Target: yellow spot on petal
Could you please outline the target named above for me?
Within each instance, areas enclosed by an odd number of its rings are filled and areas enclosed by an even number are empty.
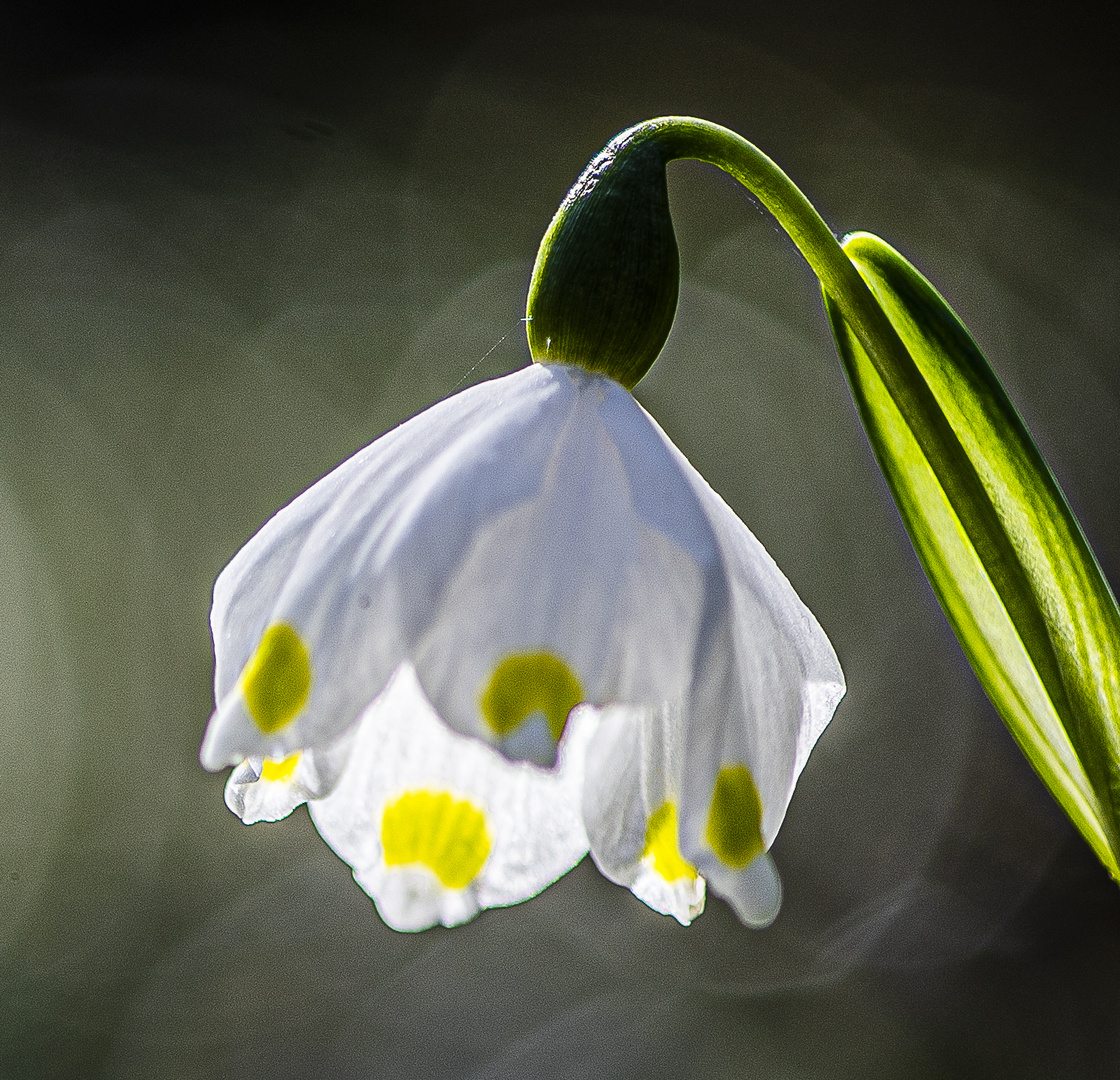
[[[678,823],[676,805],[668,800],[658,808],[648,821],[642,857],[643,861],[669,883],[686,877],[692,879],[697,877],[696,869],[681,856],[678,845]]]
[[[293,775],[301,754],[297,752],[280,761],[274,761],[270,759],[264,759],[261,774],[261,779],[274,782],[287,780]]]
[[[429,868],[446,888],[463,889],[476,877],[488,857],[492,842],[483,812],[469,800],[454,798],[450,793],[419,790],[406,792],[385,808],[381,825],[381,840],[387,866],[421,864]]]
[[[584,699],[579,681],[564,661],[547,652],[508,656],[498,664],[480,700],[480,707],[487,724],[499,737],[509,734],[534,713],[543,713],[554,739],[560,739],[569,712]]]
[[[745,765],[724,765],[718,773],[712,797],[706,833],[707,841],[718,858],[733,869],[743,867],[765,848],[761,833],[761,805],[758,793],[749,770]]]
[[[245,667],[242,678],[242,687],[249,712],[260,729],[267,734],[282,728],[296,716],[307,700],[311,682],[311,669],[308,651],[295,629],[286,623],[276,623],[267,629],[256,652]]]

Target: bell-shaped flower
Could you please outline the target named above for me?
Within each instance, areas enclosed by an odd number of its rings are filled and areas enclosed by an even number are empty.
[[[629,393],[612,379],[564,364],[536,364],[447,398],[361,450],[275,515],[230,563],[216,582],[212,614],[217,705],[201,750],[207,769],[233,765],[226,801],[245,821],[273,820],[309,799],[315,824],[391,924],[405,930],[462,922],[482,907],[512,904],[532,896],[590,852],[601,870],[655,908],[686,923],[702,910],[706,887],[727,899],[745,923],[765,926],[777,913],[781,888],[768,853],[806,758],[845,690],[829,640],[764,549]]]

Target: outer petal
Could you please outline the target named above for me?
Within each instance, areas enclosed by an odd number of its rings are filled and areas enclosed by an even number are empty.
[[[255,754],[280,759],[297,750],[332,742],[379,691],[407,651],[408,645],[428,624],[445,582],[482,525],[508,507],[524,502],[538,491],[563,403],[564,384],[536,364],[507,377],[475,386],[430,408],[362,450],[272,518],[218,578],[212,620],[215,641],[217,707],[202,748],[203,765],[215,769]],[[280,625],[292,628],[309,655],[310,683],[306,700],[289,722],[263,730],[249,712],[239,677],[253,657],[267,628]]]
[[[547,369],[564,404],[563,416],[550,432],[551,448],[534,497],[484,522],[450,578],[413,655],[422,684],[439,712],[456,730],[488,739],[509,755],[549,763],[555,745],[543,716],[517,715],[496,721],[487,705],[494,688],[506,680],[542,678],[527,662],[512,676],[505,666],[513,659],[542,658],[562,664],[579,688],[578,699],[598,704],[621,701],[654,704],[682,697],[689,685],[696,641],[708,596],[725,592],[709,588],[709,577],[721,581],[718,546],[698,500],[660,434],[628,392],[606,378],[558,365]],[[519,684],[506,689],[532,706],[534,688]]]
[[[846,691],[845,681],[837,657],[822,628],[765,549],[720,496],[689,466],[690,479],[718,540],[730,598],[725,619],[707,628],[698,655],[694,699],[687,712],[697,722],[690,724],[687,760],[717,746],[710,727],[700,722],[705,711],[721,707],[704,702],[732,702],[728,716],[733,728],[741,729],[743,743],[751,748],[750,763],[763,804],[762,832],[767,848],[773,842],[808,756]],[[723,747],[725,754],[739,751],[738,736],[729,736]],[[724,657],[732,658],[732,670],[723,671]]]
[[[765,669],[770,677],[756,681],[757,694],[775,693],[788,707],[801,685],[784,664],[783,643],[762,637],[758,643],[760,654],[742,677],[736,661],[732,626],[723,618],[707,627],[688,706],[682,776],[681,851],[706,879],[711,890],[729,902],[742,922],[755,927],[768,926],[779,913],[781,886],[768,851],[792,794],[794,782],[791,770],[780,771],[783,748],[792,760],[796,744],[799,712],[778,710],[770,700],[744,700],[742,695],[751,675]],[[771,731],[759,734],[759,714],[776,725]],[[730,799],[720,797],[724,779],[730,779]]]
[[[694,471],[691,478],[719,541],[730,595],[726,614],[705,625],[697,655],[695,679],[686,709],[688,719],[683,772],[681,834],[682,851],[700,870],[713,890],[730,901],[741,919],[751,925],[766,925],[776,916],[780,900],[779,880],[767,852],[784,818],[796,781],[812,748],[846,690],[842,670],[824,632],[765,550],[724,502]],[[712,843],[713,822],[719,817],[721,783],[743,777],[743,800],[752,787],[759,803],[759,854],[745,864],[721,856]]]
[[[326,842],[353,868],[355,879],[373,898],[383,919],[397,930],[420,930],[439,922],[451,926],[470,919],[481,908],[513,904],[530,898],[571,868],[588,850],[580,808],[586,745],[599,721],[595,709],[577,709],[561,742],[557,769],[547,771],[525,763],[511,763],[486,745],[451,731],[437,716],[423,694],[412,668],[403,664],[384,693],[361,717],[347,768],[331,795],[310,805],[313,820]],[[440,799],[459,813],[421,820],[423,809]],[[457,875],[470,859],[478,859],[468,881]]]
[[[773,842],[808,754],[844,694],[844,678],[828,639],[764,548],[648,416],[643,416],[671,457],[671,468],[659,466],[658,475],[678,474],[689,487],[718,546],[718,567],[706,569],[704,598],[693,642],[691,678],[675,730],[668,712],[607,717],[590,751],[585,812],[593,856],[607,875],[638,890],[639,868],[649,869],[648,846],[657,811],[680,794],[679,841],[684,863],[694,865],[713,890],[730,901],[744,923],[764,926],[776,916],[781,896],[777,874],[766,851]],[[646,519],[660,529],[672,530],[679,519],[655,501],[645,508]],[[624,448],[635,444],[631,433],[616,424],[613,435]],[[652,906],[681,917],[671,904],[655,898]],[[652,474],[640,485],[643,490],[659,490]],[[612,829],[608,817],[618,813],[622,824]],[[636,467],[629,472],[639,487]],[[730,822],[730,833],[719,831]]]

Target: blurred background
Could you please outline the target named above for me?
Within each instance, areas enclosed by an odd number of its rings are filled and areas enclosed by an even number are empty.
[[[1116,29],[1094,10],[1021,4],[1009,22],[959,0],[935,6],[587,1],[414,0],[391,11],[359,3],[41,4],[0,13],[0,1076],[125,1078],[1116,1077],[1120,1068],[1120,894],[1026,765],[971,674],[922,575],[858,425],[811,276],[786,240],[730,179],[692,162],[672,165],[670,185],[684,272],[679,316],[665,353],[637,396],[763,541],[832,638],[851,688],[805,771],[774,852],[787,889],[783,913],[769,931],[744,930],[718,899],[690,930],[652,913],[585,863],[535,900],[451,931],[393,934],[299,810],[283,823],[245,828],[223,807],[223,777],[202,772],[196,753],[211,706],[210,590],[217,572],[269,515],[359,446],[453,390],[528,362],[520,318],[534,251],[558,203],[587,160],[620,128],[658,113],[693,113],[735,128],[783,164],[837,231],[875,230],[914,260],[959,310],[1027,418],[1114,584],[1119,581],[1120,258]]]

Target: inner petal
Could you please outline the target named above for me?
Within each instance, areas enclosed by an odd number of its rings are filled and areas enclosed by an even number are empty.
[[[583,807],[592,856],[600,870],[614,882],[629,887],[636,897],[658,912],[670,915],[686,926],[704,910],[706,881],[680,852],[678,806],[680,787],[680,710],[665,705],[658,710],[618,706],[604,710],[598,732],[589,749]]]
[[[438,922],[450,926],[469,920],[480,908],[513,904],[533,896],[578,862],[588,847],[580,809],[585,751],[599,719],[594,710],[577,709],[563,731],[554,770],[510,761],[479,740],[457,734],[445,725],[426,699],[411,667],[403,665],[384,692],[361,716],[345,772],[331,794],[310,804],[311,816],[324,840],[352,867],[356,880],[374,899],[385,922],[400,930],[419,930]]]
[[[301,757],[301,753],[297,752],[279,761],[268,759],[263,760],[261,771],[261,779],[267,782],[281,782],[290,779],[294,773]]]

